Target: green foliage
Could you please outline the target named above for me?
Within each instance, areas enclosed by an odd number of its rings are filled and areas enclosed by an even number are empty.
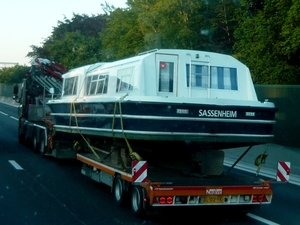
[[[96,16],[78,15],[74,14],[72,19],[63,18],[53,29],[52,35],[45,40],[41,47],[31,45],[32,51],[26,55],[32,58],[38,57],[46,58],[59,63],[68,68],[72,68],[101,61],[113,61],[135,55],[141,52],[157,48],[182,48],[218,52],[233,55],[249,66],[255,83],[262,84],[300,84],[300,26],[300,0],[170,0],[127,0],[128,8],[122,9],[111,6],[107,3],[101,5],[105,14]]]
[[[33,51],[28,53],[27,57],[35,58],[37,57],[42,58],[46,58],[59,63],[68,68],[72,68],[88,64],[97,62],[102,60],[101,45],[101,40],[99,37],[107,22],[107,15],[101,15],[89,17],[86,15],[78,15],[74,14],[71,20],[65,18],[64,21],[58,21],[58,26],[53,29],[52,35],[45,40],[42,47],[32,46]]]
[[[279,48],[281,49],[281,53],[285,56],[287,57],[288,61],[287,61],[290,65],[295,66],[299,68],[300,66],[300,25],[299,27],[300,21],[300,1],[298,0],[293,0],[292,3],[291,7],[287,10],[286,18],[284,21],[280,35],[281,42]]]
[[[113,61],[130,56],[135,55],[140,52],[143,45],[143,36],[136,21],[137,13],[132,10],[122,10],[118,9],[110,13],[110,19],[106,27],[100,37],[102,42],[103,61]]]
[[[21,82],[23,78],[25,78],[29,70],[29,67],[25,66],[15,66],[13,67],[7,67],[0,69],[0,83],[12,84]]]
[[[234,47],[235,52],[238,58],[248,65],[252,73],[254,82],[260,84],[300,84],[299,56],[300,52],[300,42],[296,37],[299,33],[299,25],[300,17],[298,14],[300,1],[298,0],[291,1],[273,0],[265,0],[263,7],[250,14],[245,14],[243,20],[239,25],[235,31],[236,41]]]
[[[74,32],[67,32],[59,41],[51,40],[44,44],[44,49],[48,53],[46,57],[54,61],[58,62],[66,67],[72,68],[88,64],[97,62],[101,58],[99,55],[99,50],[98,48],[100,40],[96,38],[84,35],[78,31]]]
[[[208,6],[209,10],[207,16],[209,18],[209,22],[208,26],[211,31],[213,31],[210,38],[212,47],[209,51],[213,51],[228,54],[232,54],[232,48],[234,44],[235,40],[234,35],[234,31],[238,25],[239,17],[240,17],[239,13],[241,8],[239,1],[228,0],[224,0],[220,1],[210,0]]]
[[[140,29],[144,35],[144,49],[163,48],[175,48],[198,49],[202,47],[201,39],[207,39],[207,37],[200,32],[205,26],[205,21],[201,12],[205,7],[203,1],[197,1],[187,0],[183,1],[166,0],[154,1],[152,6],[144,3],[140,5],[139,10],[138,22]]]
[[[115,10],[110,15],[110,19],[105,30],[102,34],[101,39],[103,43],[103,51],[105,51],[108,59],[113,60],[128,56],[151,49],[160,48],[172,48],[197,49],[227,53],[231,53],[232,46],[234,42],[233,33],[235,27],[237,23],[235,16],[236,5],[230,0],[218,1],[196,0],[155,0],[151,1],[147,0],[140,0],[138,1],[128,1],[129,9],[125,10]],[[111,40],[118,40],[116,42]]]

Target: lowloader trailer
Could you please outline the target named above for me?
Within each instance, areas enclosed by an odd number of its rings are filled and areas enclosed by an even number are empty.
[[[104,153],[106,151],[96,153],[98,156],[92,153],[81,153],[77,154],[77,159],[83,163],[81,173],[98,182],[106,184],[110,187],[116,201],[121,206],[129,196],[133,213],[138,216],[143,215],[149,211],[165,208],[178,207],[201,207],[220,206],[245,208],[246,210],[258,207],[263,204],[270,204],[272,200],[272,188],[268,181],[264,181],[256,176],[245,176],[236,174],[232,172],[205,176],[177,167],[176,165],[170,166],[159,165],[154,162],[130,160],[129,154],[123,149],[113,148],[112,151]],[[168,159],[164,157],[165,162],[168,164]],[[173,156],[172,160],[176,162]]]

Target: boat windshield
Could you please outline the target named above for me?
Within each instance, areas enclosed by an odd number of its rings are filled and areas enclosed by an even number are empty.
[[[64,89],[63,95],[67,96],[68,95],[76,95],[77,93],[77,84],[78,78],[77,76],[75,77],[65,78],[64,81],[64,87],[63,91]]]
[[[135,67],[131,67],[127,68],[118,70],[117,79],[116,88],[116,92],[125,92],[133,90],[133,68]]]
[[[86,79],[85,95],[94,95],[103,94],[107,93],[108,83],[108,74],[98,74],[96,75],[88,76]]]

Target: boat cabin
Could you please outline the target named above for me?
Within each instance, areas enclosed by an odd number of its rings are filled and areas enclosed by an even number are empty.
[[[166,97],[170,98],[175,97],[185,98],[228,99],[257,101],[257,98],[252,81],[249,69],[243,64],[231,56],[222,54],[192,50],[164,49],[141,53],[134,57],[113,62],[107,63],[98,63],[74,69],[63,75],[63,86],[62,99],[96,99],[104,97],[121,96],[128,94],[131,96]]]

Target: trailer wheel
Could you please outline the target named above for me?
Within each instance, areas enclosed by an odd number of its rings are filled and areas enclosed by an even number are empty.
[[[135,186],[135,184],[132,188],[131,202],[132,210],[135,216],[139,217],[144,216],[145,212],[144,208],[143,207],[143,195],[142,190],[140,186]]]
[[[44,132],[41,132],[40,137],[40,144],[39,149],[41,156],[44,156],[46,152],[45,145],[45,136]]]
[[[113,187],[114,197],[118,205],[120,206],[124,205],[125,193],[125,191],[123,185],[123,181],[120,175],[117,175],[115,178]]]

